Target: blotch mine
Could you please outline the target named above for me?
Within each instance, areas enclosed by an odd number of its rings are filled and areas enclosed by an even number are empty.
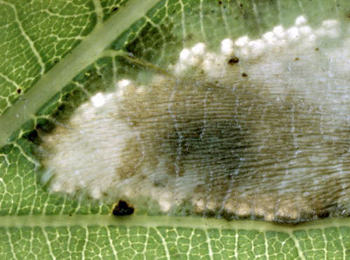
[[[227,219],[240,218],[262,219],[280,222],[299,222],[319,218],[348,215],[350,206],[350,130],[348,115],[350,108],[349,67],[350,52],[345,46],[350,39],[336,20],[325,20],[319,27],[311,28],[305,16],[298,16],[290,29],[277,25],[257,39],[250,39],[246,34],[234,39],[227,38],[218,43],[216,50],[210,50],[203,41],[184,48],[179,54],[178,60],[167,68],[170,75],[155,75],[145,83],[125,78],[117,81],[109,93],[97,93],[76,110],[64,126],[59,126],[44,138],[42,149],[47,152],[43,159],[44,171],[42,178],[44,182],[49,180],[49,191],[69,194],[79,197],[87,195],[95,199],[112,203],[119,200],[125,199],[139,209],[172,214],[186,213]]]

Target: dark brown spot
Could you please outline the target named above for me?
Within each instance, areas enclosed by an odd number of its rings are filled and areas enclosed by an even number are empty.
[[[240,60],[236,57],[232,57],[234,58],[229,59],[228,64],[230,65],[237,64],[239,61]]]
[[[243,8],[243,4],[239,4],[240,7]]]
[[[293,60],[298,61],[299,59],[299,57],[297,57]]]
[[[218,5],[222,5],[222,1],[217,2],[220,4]]]
[[[241,75],[243,76],[241,77],[248,77],[248,75],[247,74],[243,72]]]
[[[24,138],[33,143],[37,145],[39,145],[42,143],[42,139],[39,136],[38,132],[35,130],[31,130],[33,131],[28,132],[24,134],[23,133],[23,138]]]
[[[346,13],[346,17],[349,21],[350,20],[350,11]]]
[[[17,93],[20,94],[22,93],[22,91],[19,87],[19,89],[17,89]]]
[[[318,213],[318,218],[322,219],[330,217],[330,212],[325,210],[326,211],[322,211]]]
[[[120,8],[119,7],[115,7],[111,10],[116,11]]]
[[[189,33],[186,37],[186,41],[190,41],[193,40],[194,36],[194,35],[190,33],[190,35]]]
[[[126,201],[122,200],[121,200],[114,206],[112,214],[115,216],[123,216],[132,215],[134,212],[134,208],[127,203]]]
[[[315,48],[315,51],[319,51],[319,48]]]

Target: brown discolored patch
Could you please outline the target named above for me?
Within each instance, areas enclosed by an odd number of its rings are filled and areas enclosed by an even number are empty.
[[[349,11],[347,13],[346,11],[345,17],[346,15],[346,19],[350,21],[350,11]]]
[[[194,39],[194,35],[192,33],[188,33],[190,34],[187,34],[186,39],[186,41],[192,41]]]
[[[228,63],[229,65],[233,65],[239,63],[239,58],[235,57],[233,57],[229,59]]]
[[[130,205],[125,201],[124,200],[120,200],[114,207],[112,213],[115,216],[125,216],[132,215],[134,212],[134,207]]]
[[[22,93],[22,89],[20,88],[18,88],[16,92],[18,93],[16,94],[21,94]]]
[[[50,120],[46,119],[38,119],[37,122],[38,122],[35,128],[41,133],[48,133],[52,132],[55,128],[56,126],[54,122]]]
[[[299,57],[297,57],[293,60],[297,61],[300,60]]]
[[[249,76],[244,72],[241,74],[241,76],[246,78],[247,77]]]

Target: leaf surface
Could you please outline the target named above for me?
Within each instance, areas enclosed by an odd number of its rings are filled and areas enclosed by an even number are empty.
[[[251,0],[239,1],[152,0],[142,1],[99,0],[51,1],[42,0],[22,1],[0,1],[0,148],[0,259],[38,258],[43,259],[85,258],[126,259],[300,259],[350,259],[350,227],[348,219],[320,221],[296,226],[282,226],[254,221],[234,221],[189,217],[152,216],[140,214],[130,217],[116,218],[110,215],[112,205],[76,199],[51,193],[40,183],[38,173],[40,162],[36,153],[38,129],[50,129],[57,118],[64,120],[80,105],[98,91],[104,91],[119,79],[127,78],[138,79],[166,71],[170,63],[175,63],[181,50],[198,42],[204,42],[213,50],[218,48],[218,42],[227,37],[234,39],[246,34],[254,39],[277,24],[291,26],[299,14],[306,14],[312,24],[318,24],[324,20],[336,17],[347,17],[350,7],[348,0],[326,1],[264,1]]]

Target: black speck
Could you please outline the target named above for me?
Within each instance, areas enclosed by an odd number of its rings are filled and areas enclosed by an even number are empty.
[[[245,77],[245,78],[249,76],[247,74],[243,72],[241,75],[243,76],[241,77]]]
[[[115,7],[111,10],[116,11],[120,8],[119,7]]]
[[[243,4],[238,5],[242,8],[243,8]]]
[[[222,5],[222,1],[219,1],[218,4],[221,5]]]
[[[323,211],[319,213],[318,216],[321,220],[322,219],[330,217],[330,212],[328,211]]]
[[[128,203],[123,200],[120,200],[115,206],[112,213],[115,216],[123,216],[132,215],[134,212],[134,208],[128,204]]]
[[[23,137],[34,144],[39,145],[43,142],[42,141],[39,136],[37,131],[35,130],[33,130],[29,132],[24,134]]]
[[[38,134],[36,130],[34,130],[30,132],[28,136],[28,138],[30,141],[34,141],[37,137],[38,139]]]
[[[22,92],[22,91],[19,87],[19,90],[18,88],[16,92],[19,94],[23,93]]]
[[[236,64],[240,61],[239,60],[237,57],[233,57],[229,59],[228,64],[231,65]]]

